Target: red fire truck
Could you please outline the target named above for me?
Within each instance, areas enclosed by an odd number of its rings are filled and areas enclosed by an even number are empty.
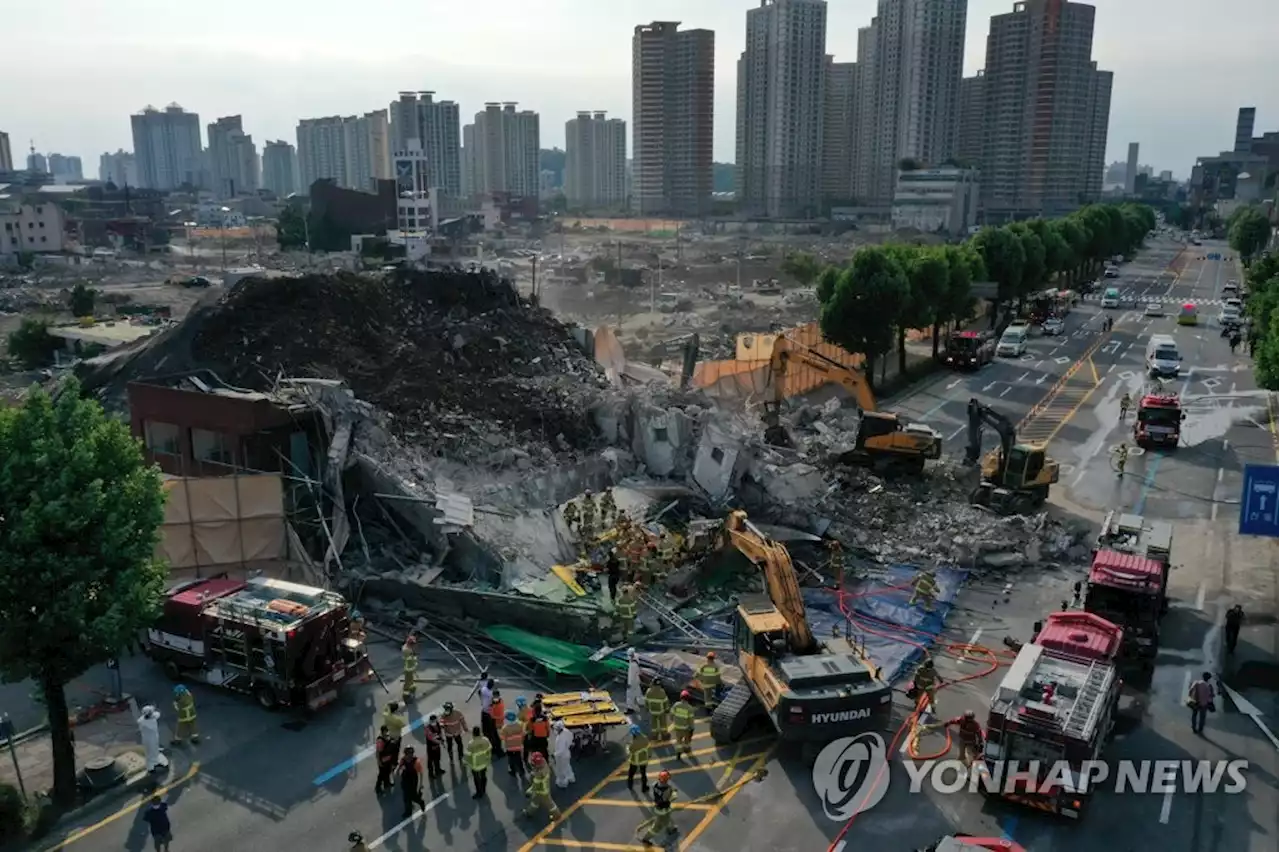
[[[947,366],[957,369],[978,369],[995,359],[995,342],[988,333],[974,331],[957,331],[948,336],[944,352],[940,356]]]
[[[204,579],[181,584],[168,592],[160,619],[148,632],[148,652],[174,679],[189,678],[253,695],[264,708],[299,707],[314,711],[335,700],[343,685],[373,673],[364,644],[352,637],[349,604],[340,595],[317,588],[257,576],[246,581],[223,578]]]
[[[1076,611],[1050,614],[1032,643],[1022,646],[990,702],[984,763],[990,780],[985,793],[1072,818],[1079,818],[1091,794],[1081,772],[1086,762],[1098,760],[1113,728],[1122,685],[1114,663],[1123,637],[1122,629],[1097,615]]]
[[[1120,656],[1124,661],[1148,668],[1154,665],[1160,642],[1160,621],[1164,606],[1165,571],[1160,562],[1137,554],[1113,550],[1096,550],[1093,555],[1084,602],[1084,609],[1122,626],[1124,638]]]
[[[1134,442],[1140,447],[1149,448],[1156,446],[1171,448],[1175,448],[1179,445],[1181,425],[1186,416],[1181,408],[1179,395],[1171,392],[1146,393],[1140,400],[1137,411],[1137,417],[1133,427]]]

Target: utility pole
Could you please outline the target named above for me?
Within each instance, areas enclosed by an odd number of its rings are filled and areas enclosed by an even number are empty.
[[[661,284],[662,274],[662,258],[660,253],[658,259],[658,264],[657,275],[655,279],[651,279],[651,283],[650,314],[656,314],[656,297],[657,291]]]
[[[538,258],[536,255],[531,258],[532,274],[531,296],[534,306],[539,304],[538,278],[537,276]]]

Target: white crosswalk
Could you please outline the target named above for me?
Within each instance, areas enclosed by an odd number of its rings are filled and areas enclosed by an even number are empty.
[[[1221,306],[1225,300],[1221,298],[1179,298],[1166,295],[1157,296],[1140,294],[1134,291],[1121,291],[1119,298],[1123,305],[1140,305],[1150,302],[1158,302],[1162,304],[1175,304],[1179,305],[1189,303],[1197,305]],[[1102,297],[1101,292],[1089,293],[1083,298],[1087,301],[1100,301]]]

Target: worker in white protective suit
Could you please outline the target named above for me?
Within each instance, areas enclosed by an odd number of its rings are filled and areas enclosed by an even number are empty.
[[[148,772],[154,772],[159,769],[166,769],[169,764],[168,760],[161,751],[159,724],[160,715],[157,709],[152,705],[145,705],[137,721],[144,750],[147,768]]]
[[[573,735],[566,728],[562,720],[557,720],[553,726],[555,741],[553,750],[555,781],[557,787],[563,789],[576,780],[571,763],[571,749],[573,741]]]
[[[628,650],[627,691],[625,701],[627,713],[637,712],[639,708],[644,707],[644,700],[640,677],[640,667],[636,652],[634,648]]]

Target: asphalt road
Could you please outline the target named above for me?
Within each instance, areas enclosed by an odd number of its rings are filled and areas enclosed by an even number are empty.
[[[1276,549],[1272,541],[1243,540],[1234,534],[1243,464],[1275,459],[1269,402],[1253,385],[1246,358],[1229,354],[1209,315],[1235,265],[1199,259],[1203,253],[1165,242],[1126,266],[1117,284],[1133,301],[1112,312],[1116,329],[1104,335],[1101,309],[1091,300],[1073,310],[1062,338],[1034,338],[1025,358],[999,361],[974,374],[940,374],[886,405],[941,429],[949,454],[962,454],[965,404],[972,395],[1022,422],[1055,386],[1059,399],[1028,427],[1051,439],[1050,451],[1065,467],[1054,501],[1059,511],[1097,522],[1108,508],[1123,508],[1177,521],[1173,610],[1167,618],[1161,656],[1151,684],[1136,693],[1144,704],[1141,721],[1116,742],[1108,756],[1141,759],[1214,759],[1226,755],[1251,761],[1245,793],[1098,794],[1081,822],[1064,824],[1034,812],[990,803],[975,794],[912,793],[902,764],[893,763],[885,798],[854,821],[844,848],[913,849],[953,830],[1010,836],[1034,852],[1097,849],[1211,852],[1276,848],[1277,752],[1255,723],[1222,698],[1205,737],[1192,736],[1181,700],[1190,677],[1204,669],[1222,673],[1259,707],[1271,732],[1276,732]],[[208,741],[200,746],[200,773],[174,793],[174,829],[179,849],[343,849],[347,832],[359,828],[377,849],[638,849],[634,828],[647,815],[614,772],[624,764],[621,746],[575,765],[578,780],[570,791],[554,793],[565,815],[546,830],[546,818],[520,819],[521,794],[499,766],[487,801],[475,804],[461,771],[427,795],[430,813],[404,826],[397,793],[379,802],[372,793],[374,773],[367,753],[385,695],[375,683],[301,727],[267,715],[235,697],[199,691]],[[678,850],[770,849],[815,852],[828,848],[844,824],[825,815],[808,765],[776,749],[766,733],[727,750],[713,747],[702,724],[696,761],[679,762],[660,749],[654,760],[672,771],[684,808],[677,813]],[[1140,390],[1145,339],[1153,331],[1173,333],[1184,353],[1180,388],[1188,406],[1185,447],[1131,457],[1124,477],[1116,476],[1110,450],[1127,435],[1119,417],[1119,396]],[[1027,569],[1004,583],[970,585],[947,627],[949,640],[999,646],[1004,635],[1026,638],[1033,622],[1058,606],[1083,571]],[[130,814],[98,827],[68,847],[87,852],[146,849],[144,827]],[[986,709],[995,675],[969,680],[939,694],[942,715]],[[1171,317],[1147,319],[1135,305],[1147,300],[1208,300],[1198,327],[1176,327]],[[1226,607],[1239,600],[1250,616],[1240,653],[1229,661],[1221,653],[1221,624]],[[429,712],[446,699],[461,704],[471,686],[462,673],[441,670],[437,686],[418,701],[418,712]],[[975,660],[943,659],[942,677],[952,680],[982,670]],[[379,644],[374,655],[382,670],[394,671],[396,649]],[[509,683],[505,694],[531,693],[532,686]],[[769,769],[763,781],[750,781],[756,767]]]

